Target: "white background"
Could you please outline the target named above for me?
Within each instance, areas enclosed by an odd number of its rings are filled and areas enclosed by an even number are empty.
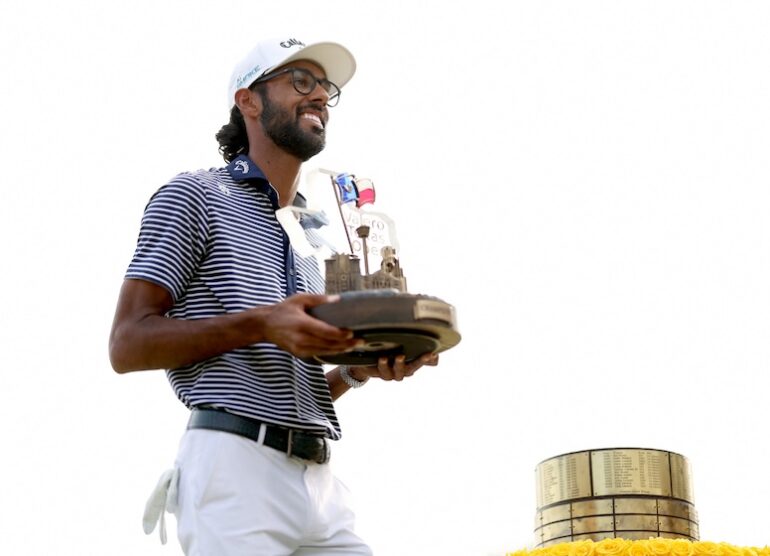
[[[756,1],[304,2],[34,2],[0,6],[2,320],[0,554],[179,555],[175,539],[164,547],[140,530],[142,507],[159,474],[172,463],[187,414],[159,371],[116,376],[107,362],[107,337],[121,279],[132,253],[144,205],[153,191],[179,171],[222,165],[213,135],[226,120],[226,84],[233,63],[261,37],[276,35],[338,39],[355,53],[360,68],[332,115],[327,150],[310,163],[374,178],[379,207],[397,220],[403,266],[412,292],[438,296],[456,305],[463,342],[405,384],[372,383],[337,403],[345,435],[334,451],[334,467],[356,496],[360,530],[379,555],[498,555],[533,543],[534,469],[539,461],[568,451],[617,446],[653,447],[680,452],[691,460],[703,539],[755,546],[770,542],[767,377],[770,355],[770,228],[767,217],[770,198],[770,3]]]

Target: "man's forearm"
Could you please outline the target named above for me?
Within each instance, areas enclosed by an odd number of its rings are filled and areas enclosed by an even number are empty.
[[[260,332],[264,327],[265,310],[252,309],[246,312],[225,315],[204,319],[187,320],[175,319],[157,315],[149,315],[134,323],[125,323],[114,330],[110,340],[110,358],[114,369],[120,373],[142,370],[157,369],[172,369],[195,363],[263,340],[263,336]]]

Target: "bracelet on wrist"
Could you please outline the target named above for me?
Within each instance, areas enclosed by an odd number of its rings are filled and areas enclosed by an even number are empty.
[[[349,370],[349,366],[343,365],[339,367],[339,373],[340,377],[343,381],[347,385],[352,388],[361,388],[369,379],[368,375],[364,380],[357,380],[350,374]]]

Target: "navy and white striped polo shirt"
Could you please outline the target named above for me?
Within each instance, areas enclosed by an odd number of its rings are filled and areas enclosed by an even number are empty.
[[[173,297],[174,305],[167,316],[182,319],[201,319],[276,303],[297,292],[321,293],[324,289],[317,262],[312,258],[304,258],[295,253],[274,213],[279,207],[277,194],[255,163],[245,156],[240,156],[224,168],[180,174],[156,192],[145,209],[136,251],[125,278],[146,280],[166,288]],[[323,368],[319,365],[305,362],[271,344],[257,343],[187,366],[166,371],[169,381],[179,399],[189,407],[208,405],[278,425],[305,430],[338,440],[340,431]]]

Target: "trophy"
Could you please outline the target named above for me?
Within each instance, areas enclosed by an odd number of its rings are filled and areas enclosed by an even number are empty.
[[[287,207],[276,212],[294,247],[302,254],[317,253],[321,247],[327,247],[331,253],[325,260],[326,294],[339,294],[339,301],[320,305],[308,310],[311,315],[337,327],[352,330],[355,337],[363,340],[363,345],[349,352],[314,357],[320,363],[366,366],[376,365],[379,358],[404,355],[408,363],[426,353],[438,353],[456,346],[461,338],[456,325],[455,308],[437,297],[407,293],[406,280],[398,256],[398,244],[394,223],[386,214],[374,211],[375,191],[371,180],[348,173],[319,169],[310,174],[314,178],[328,176],[333,190],[336,209],[342,222],[343,240],[348,252],[342,252],[321,233],[330,223],[325,211],[311,210],[304,207]],[[287,210],[295,213],[290,217],[280,212]]]
[[[536,471],[537,493],[537,509],[535,523],[536,547],[544,547],[565,542],[614,538],[641,540],[657,537],[695,541],[699,540],[699,527],[698,516],[694,506],[690,464],[683,455],[663,450],[636,448],[611,448],[568,453],[550,458],[537,465]]]

